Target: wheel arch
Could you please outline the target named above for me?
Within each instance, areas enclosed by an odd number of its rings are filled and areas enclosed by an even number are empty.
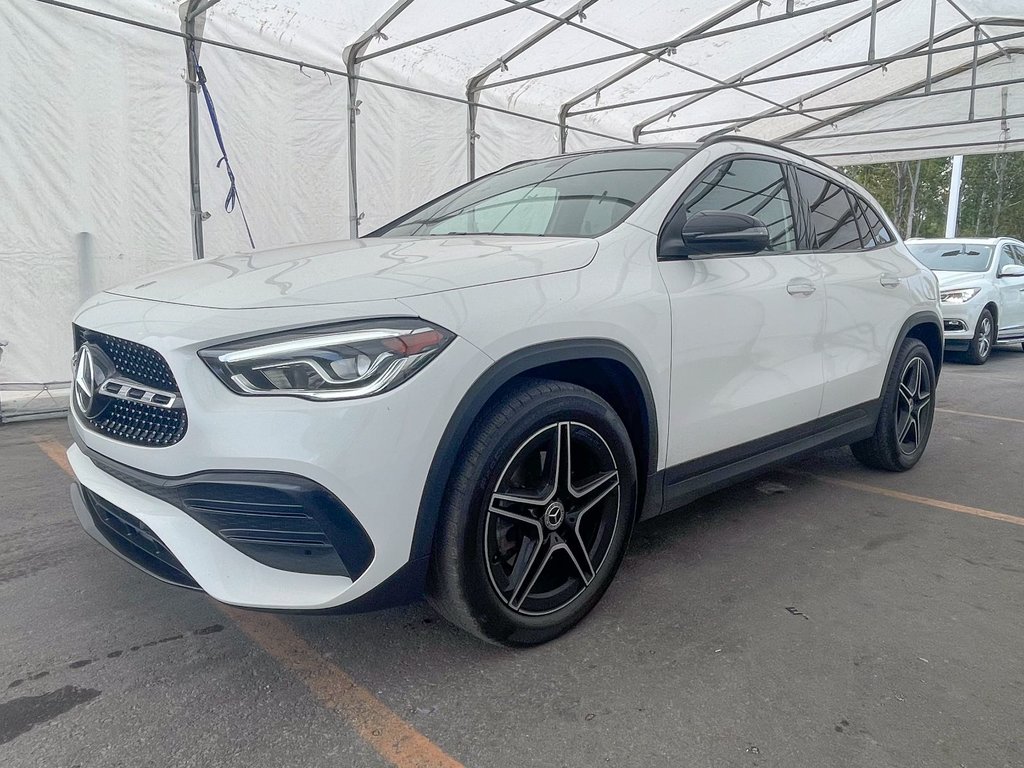
[[[991,313],[995,327],[995,333],[998,334],[999,310],[997,303],[993,300],[989,300],[983,308],[983,311],[987,309]]]
[[[584,338],[548,342],[521,349],[495,362],[469,388],[454,412],[435,450],[419,506],[409,560],[426,560],[430,556],[444,494],[460,448],[475,421],[484,408],[512,382],[525,377],[547,378],[574,383],[596,392],[609,402],[626,425],[637,457],[638,510],[644,502],[660,504],[659,488],[647,488],[647,479],[656,473],[658,457],[658,422],[655,400],[645,371],[638,359],[622,344],[608,339]]]
[[[942,321],[939,315],[933,312],[923,311],[911,315],[904,323],[892,348],[886,374],[883,380],[881,391],[884,395],[885,388],[891,376],[898,352],[904,341],[908,338],[915,338],[923,342],[928,348],[931,354],[936,377],[938,378],[942,366],[944,339],[942,327]]]

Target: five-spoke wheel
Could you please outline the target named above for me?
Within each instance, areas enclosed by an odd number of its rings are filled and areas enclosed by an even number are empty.
[[[443,615],[476,635],[495,642],[517,645],[545,642],[569,629],[597,603],[619,566],[633,521],[636,501],[636,469],[632,442],[620,418],[610,405],[590,390],[564,382],[528,380],[513,388],[481,416],[460,452],[446,497],[428,583],[428,598]]]
[[[492,586],[511,609],[530,616],[559,611],[582,594],[603,565],[620,516],[619,472],[608,444],[595,429],[579,422],[561,421],[544,427],[521,443],[498,480],[488,506],[483,545]]]
[[[907,363],[901,376],[897,392],[895,430],[900,450],[904,455],[913,456],[917,451],[922,439],[930,432],[931,421],[933,413],[932,402],[932,375],[923,358],[915,355]]]
[[[898,351],[882,397],[874,434],[869,438],[852,444],[851,449],[858,460],[870,467],[892,471],[904,471],[914,466],[923,454],[929,438],[935,410],[935,368],[929,348],[918,338],[906,338]]]

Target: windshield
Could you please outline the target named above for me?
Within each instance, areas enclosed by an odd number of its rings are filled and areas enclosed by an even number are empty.
[[[516,165],[492,174],[451,192],[373,233],[377,237],[485,234],[586,237],[604,233],[622,222],[627,215],[694,152],[690,148],[632,148],[559,157]]]
[[[991,246],[981,244],[944,242],[946,243],[907,243],[908,247],[916,258],[926,266],[934,271],[979,272],[985,272],[989,267],[993,250]]]

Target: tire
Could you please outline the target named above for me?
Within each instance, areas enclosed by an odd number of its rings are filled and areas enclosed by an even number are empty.
[[[983,365],[989,358],[996,339],[996,325],[990,310],[984,309],[979,318],[974,337],[969,345],[966,356],[967,361],[973,365]]]
[[[611,406],[591,391],[565,382],[529,379],[515,385],[480,415],[464,443],[446,490],[428,578],[427,598],[439,613],[454,624],[484,640],[503,645],[526,646],[547,642],[569,630],[593,608],[609,585],[623,558],[636,510],[636,463],[627,431]]]
[[[850,445],[854,456],[868,467],[896,472],[908,471],[919,461],[927,445],[934,417],[936,375],[931,355],[926,345],[916,338],[907,338],[902,342],[882,398],[881,408],[874,433],[870,438]]]

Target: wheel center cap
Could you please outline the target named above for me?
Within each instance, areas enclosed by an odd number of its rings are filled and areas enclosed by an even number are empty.
[[[565,518],[565,509],[563,505],[560,501],[554,501],[546,509],[543,516],[543,523],[546,528],[553,531],[561,525]]]

